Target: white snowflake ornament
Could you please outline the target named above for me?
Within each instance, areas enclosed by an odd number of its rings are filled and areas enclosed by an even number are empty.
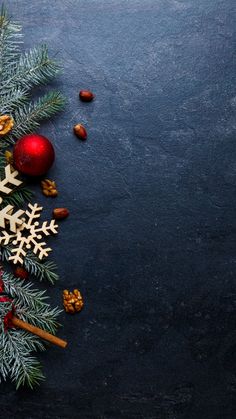
[[[26,211],[18,210],[14,213],[14,208],[12,205],[8,205],[1,210],[0,211],[0,228],[2,228],[2,232],[0,236],[0,245],[6,245],[11,244],[11,251],[12,255],[8,258],[15,264],[23,264],[24,258],[27,254],[27,250],[31,250],[40,260],[47,256],[52,249],[50,247],[46,247],[46,242],[43,241],[43,237],[58,233],[57,232],[58,226],[53,219],[49,222],[46,221],[41,224],[36,220],[40,218],[43,207],[38,206],[36,203],[33,205],[28,203],[28,208]],[[11,187],[6,187],[7,183],[18,187],[22,182],[20,180],[16,179],[19,173],[15,169],[12,173],[10,164],[5,169],[5,178],[0,181],[0,192],[7,194],[11,193],[12,191]],[[0,196],[0,203],[2,202],[2,198]]]

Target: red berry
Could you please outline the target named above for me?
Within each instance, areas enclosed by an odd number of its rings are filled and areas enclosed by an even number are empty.
[[[29,274],[23,267],[19,266],[14,270],[14,276],[21,279],[27,279],[29,276]]]

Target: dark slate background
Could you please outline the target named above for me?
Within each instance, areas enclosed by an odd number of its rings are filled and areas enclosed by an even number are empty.
[[[61,305],[62,289],[78,287],[82,291],[85,301],[85,310],[73,318],[62,313],[59,335],[70,342],[67,351],[52,347],[41,356],[47,380],[36,391],[23,390],[16,392],[11,383],[0,386],[1,417],[12,418],[185,419],[234,419],[236,415],[236,171],[235,0],[11,0],[6,2],[13,17],[23,24],[26,48],[45,41],[63,65],[65,71],[52,86],[60,88],[68,98],[65,113],[42,126],[40,132],[51,139],[56,149],[57,161],[49,176],[57,181],[60,193],[56,201],[44,198],[36,185],[35,190],[48,215],[54,206],[67,206],[72,215],[61,224],[60,235],[49,242],[54,248],[53,258],[58,263],[61,280],[59,284],[48,289],[53,305]],[[90,136],[85,144],[73,136],[72,127],[77,122],[84,122]],[[83,104],[78,99],[78,90],[89,87],[97,96],[92,104]]]

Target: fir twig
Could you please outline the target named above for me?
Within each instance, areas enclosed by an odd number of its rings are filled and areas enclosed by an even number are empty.
[[[61,311],[57,308],[51,309],[48,303],[44,301],[48,299],[45,295],[45,291],[40,291],[33,289],[33,284],[29,282],[25,284],[24,281],[14,277],[12,274],[4,272],[3,276],[4,288],[5,291],[13,300],[17,316],[23,320],[27,321],[36,326],[48,331],[54,335],[58,326],[57,318]]]
[[[17,388],[22,384],[28,384],[31,388],[44,378],[42,374],[40,364],[31,355],[31,351],[41,350],[41,351],[45,349],[43,342],[36,336],[19,329],[9,329],[6,334],[4,330],[3,322],[0,327],[0,371],[2,379],[6,380],[8,375],[16,382]],[[2,319],[7,312],[8,312],[10,308],[8,302],[8,308],[6,302],[0,305],[0,315]]]
[[[56,76],[60,69],[57,63],[50,59],[48,55],[48,50],[46,45],[43,45],[32,49],[25,53],[20,55],[18,65],[13,65],[11,69],[10,74],[4,82],[3,91],[11,90],[11,86],[23,87],[28,90],[29,90],[34,86],[45,84],[49,82],[53,78]]]
[[[6,9],[3,5],[1,8],[0,23],[0,80],[3,80],[5,75],[9,74],[9,70],[16,61],[19,56],[19,44],[21,40],[22,36],[21,31],[21,27],[15,23],[11,22],[7,15]]]
[[[22,186],[15,190],[10,194],[5,196],[1,205],[0,204],[0,208],[2,208],[9,204],[14,206],[19,207],[23,206],[26,202],[31,202],[33,194],[34,193],[24,186]]]
[[[60,66],[53,60],[49,57],[47,46],[43,45],[21,54],[18,46],[21,34],[21,30],[20,26],[10,22],[4,9],[2,9],[0,20],[0,113],[10,113],[15,121],[14,127],[11,133],[4,138],[4,146],[10,144],[14,144],[15,140],[28,133],[32,132],[38,128],[41,121],[52,116],[63,108],[65,100],[63,96],[57,91],[48,93],[35,101],[30,101],[30,92],[34,86],[45,84],[57,75],[60,70]]]
[[[35,385],[43,378],[40,365],[36,359],[31,354],[32,351],[44,349],[44,343],[37,337],[24,331],[15,329],[9,329],[6,334],[2,321],[0,328],[0,373],[5,380],[9,374],[12,380],[16,382],[17,388],[21,385],[28,384],[31,388]],[[5,272],[3,275],[4,290],[12,299],[13,304],[15,308],[15,312],[18,317],[55,335],[58,325],[57,318],[60,311],[58,308],[51,309],[49,304],[45,303],[46,296],[44,291],[34,290],[31,283],[25,283],[12,275]],[[0,303],[0,317],[2,320],[11,308],[11,302]]]
[[[60,92],[55,91],[46,94],[40,98],[36,101],[17,109],[14,116],[15,123],[14,128],[9,136],[5,137],[5,140],[10,143],[14,143],[16,138],[18,138],[25,134],[32,132],[39,127],[40,122],[44,119],[48,119],[62,109],[64,105],[64,99]]]
[[[58,281],[59,277],[56,271],[57,268],[54,262],[50,261],[40,261],[35,255],[30,252],[26,255],[26,256],[24,260],[24,266],[27,271],[31,274],[35,276],[39,281],[46,280],[53,284],[57,281]],[[8,261],[8,260],[11,255],[11,250],[9,246],[1,246],[1,256],[3,261]]]
[[[21,386],[27,384],[31,388],[32,388],[45,378],[42,373],[40,364],[35,357],[32,357],[31,352],[35,349],[35,345],[36,339],[33,341],[28,339],[28,334],[20,330],[10,331],[5,335],[5,340],[4,344],[6,353],[8,350],[9,367],[8,367],[12,381],[16,383],[17,390]],[[30,345],[32,349],[27,348]]]
[[[10,295],[15,299],[16,306],[23,305],[27,305],[35,309],[40,305],[41,305],[46,298],[45,295],[45,291],[34,290],[31,283],[27,282],[26,284],[18,278],[16,278],[11,274],[5,272],[3,275],[4,287],[5,292]]]
[[[46,261],[42,262],[36,257],[31,253],[28,253],[25,258],[24,263],[25,269],[30,273],[35,276],[40,280],[38,281],[46,280],[53,284],[60,279],[56,271],[57,267],[55,263],[51,261]]]
[[[1,154],[0,155],[0,179],[2,179],[5,173],[6,160],[5,155]]]
[[[28,306],[22,307],[17,309],[17,316],[24,321],[29,322],[29,323],[49,332],[49,333],[54,334],[55,334],[57,329],[59,325],[58,321],[56,319],[61,312],[61,310],[57,308],[50,309],[50,306],[46,304],[37,307],[37,309],[31,310],[30,311]]]
[[[13,89],[15,90],[5,93],[6,94],[1,93],[0,102],[0,113],[3,114],[11,114],[16,108],[21,107],[26,103],[27,103],[29,99],[29,95],[27,93],[26,89],[16,88]]]

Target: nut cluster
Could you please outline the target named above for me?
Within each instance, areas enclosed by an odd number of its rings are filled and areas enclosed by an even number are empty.
[[[84,304],[82,296],[79,290],[78,289],[74,289],[73,292],[69,292],[68,290],[64,290],[63,293],[63,305],[67,313],[73,313],[78,312],[82,310]]]
[[[1,116],[0,117],[0,136],[4,136],[5,135],[12,130],[12,129],[14,125],[14,121],[12,117],[8,115],[3,115]]]
[[[50,179],[46,179],[42,181],[41,182],[41,186],[43,194],[48,197],[56,197],[58,195],[58,191],[57,190],[55,181],[49,180]]]

